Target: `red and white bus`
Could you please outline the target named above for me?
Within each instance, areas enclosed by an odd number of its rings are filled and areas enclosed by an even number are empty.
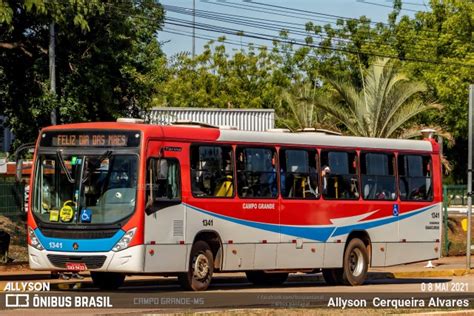
[[[326,283],[359,285],[364,282],[369,266],[380,267],[438,258],[440,254],[440,231],[442,194],[439,147],[433,139],[417,140],[383,139],[339,136],[314,133],[250,132],[195,126],[166,126],[112,122],[75,124],[47,127],[40,132],[35,152],[28,220],[29,266],[35,270],[90,270],[94,284],[103,289],[118,288],[127,274],[156,274],[177,275],[184,288],[195,290],[206,290],[214,272],[243,271],[254,284],[276,284],[284,282],[290,272],[322,270]]]

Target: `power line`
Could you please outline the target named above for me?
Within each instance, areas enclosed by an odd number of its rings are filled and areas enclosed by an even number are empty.
[[[334,36],[322,35],[328,33],[324,32],[316,34],[303,30],[299,28],[286,25],[281,21],[265,19],[260,19],[216,12],[201,10],[196,10],[196,15],[201,18],[228,23],[236,24],[269,30],[278,32],[285,29],[291,32],[291,33],[307,37],[308,36],[318,36],[327,38],[331,37],[331,38],[349,43],[354,42],[349,39]],[[416,43],[410,44],[406,43],[405,46],[410,47],[417,52],[424,53],[428,47],[420,47],[419,43],[426,43],[429,45],[435,45],[437,41],[426,38],[422,40],[415,40]],[[168,11],[180,14],[191,15],[189,9],[181,7],[171,6],[164,5],[165,9]],[[387,43],[381,43],[367,39],[366,39],[361,42],[371,44],[382,45],[391,49],[395,48]],[[296,25],[301,27],[302,25],[298,23],[291,23],[285,23],[287,24]],[[409,40],[413,40],[412,36]],[[273,23],[268,23],[267,21],[271,22]]]
[[[236,46],[240,46],[242,47],[244,46],[248,48],[253,47],[259,48],[260,47],[264,47],[266,48],[268,46],[256,44],[249,42],[243,42],[245,41],[239,42],[233,41],[226,39],[220,39],[209,36],[204,34],[200,34],[196,33],[196,38],[202,39],[204,40],[221,42],[232,45]],[[182,30],[166,27],[161,31],[164,32],[183,36],[192,37],[192,33],[187,32]]]
[[[212,4],[217,5],[229,6],[251,11],[255,11],[255,8],[267,11],[257,11],[260,12],[264,12],[270,14],[279,15],[273,11],[275,10],[270,11],[261,7],[275,7],[280,8],[277,12],[294,13],[298,13],[300,16],[291,16],[296,18],[305,19],[301,17],[301,14],[313,16],[325,16],[330,19],[335,20],[339,19],[347,21],[358,21],[359,19],[325,13],[314,11],[305,10],[282,6],[278,6],[265,3],[255,2],[252,1],[250,2],[243,0],[247,3],[257,4],[260,6],[254,6],[244,5],[228,1],[220,3],[221,2],[213,2],[209,1],[208,3]],[[375,25],[381,25],[390,27],[390,24],[379,21],[370,21],[369,19],[368,23]],[[437,31],[427,30],[423,30],[424,32],[433,33],[437,34]],[[338,24],[335,22],[329,22],[332,23]]]
[[[264,45],[254,44],[256,43],[242,41],[239,43],[235,41],[229,41],[225,36],[220,38],[216,38],[208,36],[202,34],[198,34],[200,35],[196,37],[204,40],[215,41],[219,43],[223,43],[232,45],[237,46],[250,48],[265,49],[270,49],[268,46]],[[168,33],[189,37],[193,36],[191,32],[187,32],[183,30],[174,29],[172,28],[166,27],[161,31]],[[318,58],[322,56],[314,54],[307,52],[306,56],[314,58]],[[271,50],[280,53],[284,51],[274,47],[271,47]],[[385,67],[382,65],[372,64],[373,67]]]
[[[406,61],[427,63],[436,64],[456,65],[466,67],[474,67],[474,65],[468,65],[458,62],[446,62],[435,60],[429,60],[411,57],[405,58],[401,58],[398,56],[383,54],[361,51],[356,51],[351,49],[334,47],[327,47],[319,45],[302,42],[298,40],[281,38],[277,39],[271,35],[254,32],[248,32],[241,35],[245,37],[270,41],[277,41],[282,43],[312,48],[317,48],[325,50],[342,52],[359,55],[362,54],[370,56],[394,59]],[[212,25],[200,23],[197,23],[196,28],[202,30],[233,35],[239,35],[240,30],[229,28],[224,28]],[[170,21],[168,18],[168,23],[176,26],[187,27],[192,27],[188,21]]]
[[[418,58],[409,57],[407,58],[400,58],[400,56],[363,51],[358,49],[356,50],[345,48],[335,47],[331,47],[307,43],[297,39],[287,38],[280,38],[278,39],[271,35],[254,32],[247,32],[242,34],[242,30],[240,30],[207,24],[201,23],[197,23],[196,28],[201,30],[227,34],[229,35],[240,36],[262,40],[271,41],[277,41],[281,43],[312,48],[317,48],[329,51],[343,52],[358,55],[362,54],[377,57],[382,57],[413,62],[419,62],[435,64],[455,65],[465,67],[474,67],[474,65],[465,64],[460,62],[447,62],[435,60],[429,60]],[[169,24],[189,28],[195,25],[189,22],[191,21],[175,19],[175,21],[171,18],[166,18]],[[135,15],[135,17],[139,17],[155,21],[156,20],[146,16]],[[121,11],[124,16],[130,16],[130,13]],[[116,7],[115,8],[120,11],[120,8]]]
[[[227,34],[234,35],[240,35],[238,33],[243,31],[235,29],[212,25],[211,24],[199,23],[200,26],[205,30],[217,32],[223,32]],[[251,32],[247,31],[244,36],[252,35],[256,35],[258,39],[258,37],[266,36],[266,40],[271,35],[259,33]],[[172,18],[168,18],[167,21],[171,22],[180,23],[184,23],[186,24],[190,22],[186,20]],[[280,39],[293,42],[301,45],[301,40],[292,38],[279,37]],[[358,53],[362,53],[370,55],[378,55],[388,57],[388,54],[375,54],[361,51],[357,50]],[[414,61],[426,61],[428,60],[417,58],[409,58]],[[391,55],[392,58],[407,60],[408,58],[400,58],[396,56]],[[317,47],[321,48],[330,49],[327,47],[321,47],[321,45],[313,45],[313,47]],[[421,53],[423,51],[413,49],[414,53],[415,52]],[[344,51],[350,52],[351,50],[346,48],[341,50]],[[389,45],[381,44],[393,49],[395,49]],[[425,46],[423,53],[427,48]],[[376,42],[371,44],[377,44]]]

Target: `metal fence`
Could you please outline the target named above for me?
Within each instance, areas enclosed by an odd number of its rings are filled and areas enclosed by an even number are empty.
[[[443,232],[443,255],[447,256],[450,250],[451,242],[448,237],[449,229],[448,223],[449,219],[449,214],[457,214],[465,212],[467,213],[467,185],[443,185],[443,211],[444,209],[443,224],[444,227]]]
[[[11,217],[20,216],[23,214],[24,200],[25,191],[24,190],[24,185],[15,182],[0,180],[0,215]]]
[[[153,108],[145,114],[145,119],[148,123],[165,125],[170,124],[176,121],[190,121],[203,123],[218,126],[225,126],[234,127],[240,130],[257,131],[264,131],[275,128],[275,113],[274,109],[229,109],[207,108]]]
[[[445,185],[443,188],[443,193],[445,204],[445,206],[450,207],[463,207],[467,206],[467,186],[465,185]]]

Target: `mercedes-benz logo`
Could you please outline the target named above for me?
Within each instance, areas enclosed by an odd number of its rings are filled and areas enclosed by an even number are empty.
[[[78,243],[74,242],[73,244],[73,248],[74,250],[78,250],[79,246]]]

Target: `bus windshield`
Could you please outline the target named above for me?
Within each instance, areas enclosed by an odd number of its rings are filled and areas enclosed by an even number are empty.
[[[43,223],[72,224],[111,224],[126,218],[134,212],[137,186],[137,156],[129,154],[112,154],[112,151],[107,151],[99,155],[83,155],[63,154],[60,150],[55,154],[39,154],[37,162],[37,169],[34,182],[35,186],[33,205],[33,212]]]

